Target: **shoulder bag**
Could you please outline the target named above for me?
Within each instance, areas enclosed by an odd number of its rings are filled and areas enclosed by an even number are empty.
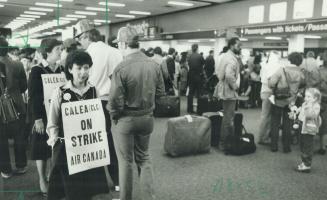
[[[0,101],[0,114],[1,122],[5,124],[7,124],[19,120],[19,114],[15,106],[15,104],[13,98],[8,94],[7,89],[8,88],[5,88],[1,78],[0,79],[0,88],[1,92]]]
[[[287,85],[287,87],[282,88],[278,88],[278,83],[280,82],[277,82],[276,87],[274,89],[274,93],[275,99],[280,100],[285,100],[291,97],[290,87],[289,84],[288,80],[287,75],[284,68],[283,69],[283,73],[284,73]]]

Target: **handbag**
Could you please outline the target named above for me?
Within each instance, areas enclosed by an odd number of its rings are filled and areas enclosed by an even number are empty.
[[[13,99],[8,93],[6,88],[5,88],[1,78],[0,79],[0,87],[1,91],[0,102],[0,114],[1,122],[5,124],[7,124],[19,120],[19,114],[17,110]]]
[[[290,98],[291,96],[290,88],[286,73],[284,67],[283,70],[285,77],[287,85],[287,87],[281,88],[279,88],[277,87],[278,83],[276,85],[275,90],[274,88],[274,93],[275,99],[280,100],[284,100]]]

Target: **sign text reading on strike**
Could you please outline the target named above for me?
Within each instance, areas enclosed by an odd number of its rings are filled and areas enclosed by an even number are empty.
[[[94,168],[104,166],[110,164],[110,156],[106,131],[104,112],[103,111],[101,101],[98,99],[86,100],[63,103],[62,108],[63,123],[65,142],[67,159],[69,174],[73,174]]]

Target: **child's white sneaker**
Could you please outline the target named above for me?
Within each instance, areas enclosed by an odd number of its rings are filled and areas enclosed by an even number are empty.
[[[309,173],[311,169],[311,167],[310,166],[306,166],[303,162],[297,166],[297,171],[305,173]]]

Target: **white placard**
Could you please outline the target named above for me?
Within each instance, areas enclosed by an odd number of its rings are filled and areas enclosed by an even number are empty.
[[[279,3],[274,3],[270,5],[269,20],[269,21],[273,22],[277,21],[281,21],[286,20],[287,10],[287,2],[281,2]]]
[[[44,99],[44,103],[46,111],[47,116],[48,116],[51,100],[52,94],[55,89],[65,84],[66,83],[66,79],[64,74],[62,73],[60,74],[42,74],[41,76],[43,85]]]
[[[257,6],[253,6],[249,8],[249,22],[250,24],[255,23],[263,23],[264,19],[264,5],[259,5]]]
[[[323,0],[322,9],[322,16],[327,16],[327,0]]]
[[[293,19],[298,19],[311,18],[313,15],[314,4],[314,0],[295,0],[294,2]]]
[[[62,116],[66,150],[68,169],[70,175],[80,172],[99,167],[105,166],[110,164],[110,158],[108,142],[106,131],[105,118],[100,99],[90,99],[92,100],[87,100],[64,103],[62,105]]]

